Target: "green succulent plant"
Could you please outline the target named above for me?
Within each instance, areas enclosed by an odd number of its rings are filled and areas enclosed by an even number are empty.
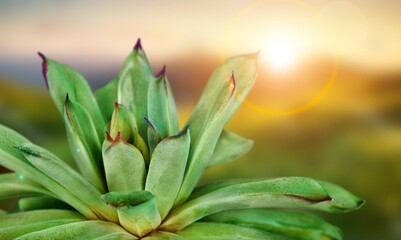
[[[226,180],[199,186],[198,181],[205,170],[212,166],[230,161],[246,153],[252,147],[252,141],[224,129],[225,125],[236,111],[254,83],[256,76],[256,55],[243,55],[231,58],[214,71],[185,127],[179,128],[174,98],[164,69],[155,77],[139,40],[128,56],[118,76],[94,93],[82,75],[71,68],[39,53],[43,60],[43,74],[52,97],[65,122],[68,140],[74,160],[64,161],[47,150],[34,144],[16,132],[0,124],[0,164],[14,172],[0,175],[0,200],[19,196],[18,211],[10,213],[0,211],[0,239],[148,239],[217,239],[342,239],[342,234],[338,228],[309,213],[289,211],[288,209],[311,209],[329,212],[345,212],[358,209],[364,201],[338,186],[330,183],[302,177]]]

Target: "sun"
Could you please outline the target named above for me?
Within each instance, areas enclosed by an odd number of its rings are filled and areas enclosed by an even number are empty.
[[[295,39],[290,37],[279,36],[281,37],[276,37],[272,39],[267,40],[262,44],[261,55],[262,59],[268,67],[278,71],[284,71],[288,70],[296,65],[299,55],[299,45]]]

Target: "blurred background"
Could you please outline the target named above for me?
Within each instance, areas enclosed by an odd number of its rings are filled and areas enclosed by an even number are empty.
[[[362,0],[336,1],[326,0],[206,1],[99,1],[1,0],[0,8],[0,123],[15,129],[37,143],[65,158],[69,157],[63,123],[47,92],[41,73],[41,61],[35,52],[40,51],[52,58],[72,66],[84,74],[95,90],[118,74],[120,65],[139,37],[156,73],[165,64],[179,108],[181,123],[184,124],[196,102],[211,72],[226,58],[233,55],[259,51],[259,76],[256,84],[243,106],[229,124],[227,128],[255,141],[254,147],[247,155],[236,161],[209,170],[202,181],[206,182],[223,178],[280,176],[307,176],[338,183],[368,201],[361,210],[341,215],[324,215],[328,221],[344,229],[345,239],[401,239],[401,13],[401,0]]]

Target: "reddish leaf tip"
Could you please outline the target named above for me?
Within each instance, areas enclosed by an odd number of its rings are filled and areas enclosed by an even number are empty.
[[[114,107],[117,108],[121,105],[117,102],[114,102]]]
[[[156,78],[163,77],[166,75],[166,65],[164,65],[162,69],[155,75]]]
[[[118,133],[116,139],[120,139],[118,140],[121,141],[126,144],[127,144],[127,142],[123,136],[122,135],[121,131],[118,131]]]
[[[230,97],[234,95],[236,88],[236,80],[234,72],[234,70],[233,70],[231,75],[231,79],[230,79],[233,85],[233,87]]]
[[[139,37],[134,47],[134,50],[142,50],[143,48],[142,47],[141,40]]]
[[[124,140],[122,136],[121,131],[118,131],[117,135],[112,143],[112,145],[115,145],[121,142],[121,141],[125,141]]]
[[[48,81],[47,76],[47,62],[46,58],[44,54],[40,52],[37,52],[38,56],[42,59],[42,72],[45,82],[47,88],[49,89]]]
[[[104,132],[106,133],[106,137],[107,141],[112,142],[114,141],[109,132],[108,131]]]

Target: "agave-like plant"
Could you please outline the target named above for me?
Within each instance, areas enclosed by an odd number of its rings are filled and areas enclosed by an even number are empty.
[[[126,59],[118,76],[93,94],[84,77],[74,70],[39,53],[43,60],[43,74],[51,95],[65,122],[67,135],[74,160],[64,161],[47,150],[34,144],[24,137],[0,124],[0,164],[14,172],[0,175],[0,199],[21,196],[18,203],[19,211],[12,213],[0,212],[0,239],[150,239],[253,239],[342,239],[342,234],[338,228],[311,214],[270,208],[300,208],[320,210],[330,212],[345,212],[359,208],[364,201],[338,186],[330,183],[302,177],[293,177],[244,180],[225,180],[196,187],[203,172],[212,166],[230,161],[246,153],[252,147],[252,141],[224,129],[225,125],[236,111],[254,83],[256,76],[256,55],[243,55],[231,58],[214,71],[185,127],[179,129],[174,98],[164,69],[154,76],[139,39],[133,50]]]

